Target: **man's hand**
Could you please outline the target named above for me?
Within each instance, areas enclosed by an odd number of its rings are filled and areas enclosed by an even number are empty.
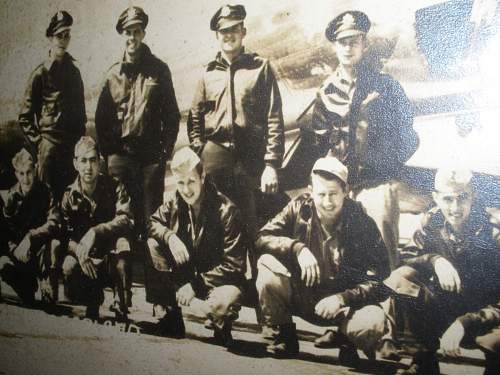
[[[92,259],[88,258],[84,261],[80,263],[83,273],[93,280],[97,279],[97,271],[96,267],[93,262]]]
[[[76,254],[81,265],[89,258],[89,254],[95,243],[95,232],[92,228],[87,231],[87,232],[81,239],[78,244],[76,250]]]
[[[465,334],[464,327],[459,321],[455,321],[445,332],[441,338],[441,349],[446,356],[455,357],[459,356],[461,353],[460,348],[460,344]]]
[[[261,191],[265,193],[276,193],[278,190],[278,177],[276,169],[274,167],[267,165],[264,170],[261,177]]]
[[[459,293],[461,290],[461,281],[458,273],[454,266],[450,262],[444,258],[440,257],[436,261],[434,265],[434,269],[439,281],[441,288],[446,291]]]
[[[308,248],[304,247],[301,251],[298,257],[298,262],[301,269],[301,278],[305,283],[307,287],[311,287],[317,283],[320,284],[320,269],[316,258]]]
[[[185,245],[176,234],[171,234],[168,240],[168,245],[176,264],[180,266],[188,262],[190,257],[187,249]]]
[[[341,299],[337,295],[333,295],[323,299],[316,304],[315,309],[315,314],[325,319],[329,319],[330,320],[335,318],[340,311],[343,306]]]
[[[3,256],[1,257],[0,258],[0,270],[2,270],[5,266],[6,265],[11,265],[13,266],[14,264],[11,259],[7,256]]]
[[[31,251],[31,238],[29,234],[29,233],[24,236],[24,237],[20,243],[18,244],[13,253],[14,257],[18,260],[23,263],[27,263],[30,260],[31,256],[30,249]]]
[[[189,306],[191,302],[195,296],[195,293],[190,283],[188,283],[183,286],[177,291],[176,296],[177,303],[183,306]]]

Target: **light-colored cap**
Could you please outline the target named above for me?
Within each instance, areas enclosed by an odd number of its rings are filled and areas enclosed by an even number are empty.
[[[442,168],[437,171],[435,177],[434,187],[435,191],[445,191],[452,190],[456,191],[465,190],[471,187],[472,172],[467,169],[449,169]]]
[[[77,158],[82,155],[92,150],[95,150],[98,154],[99,152],[98,147],[96,142],[92,137],[88,136],[84,136],[80,138],[80,139],[76,144],[74,150],[74,154],[75,158]]]
[[[24,148],[23,148],[13,157],[12,162],[12,164],[15,169],[17,169],[27,164],[29,164],[34,165],[35,163],[33,158],[31,154]]]
[[[201,160],[197,154],[189,147],[184,147],[177,151],[174,155],[171,162],[171,169],[173,173],[178,173],[182,174],[191,172],[197,165],[201,163]]]
[[[346,166],[336,158],[332,156],[327,156],[317,160],[313,165],[312,172],[325,172],[333,175],[337,177],[346,184],[348,179],[348,170]]]

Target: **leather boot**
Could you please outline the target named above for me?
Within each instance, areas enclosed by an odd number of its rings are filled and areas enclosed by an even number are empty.
[[[162,336],[181,339],[185,337],[185,325],[183,320],[182,311],[180,307],[164,307],[165,311],[164,316],[159,318],[157,326],[158,328],[158,333]]]
[[[274,337],[273,342],[267,345],[266,349],[268,353],[275,357],[280,358],[292,358],[297,356],[299,352],[299,344],[297,335],[296,330],[296,325],[293,323],[278,325],[277,334],[273,335]],[[266,333],[274,330],[267,328]]]
[[[427,351],[422,351],[416,353],[408,369],[399,369],[396,373],[396,375],[440,375],[439,362],[436,353]]]

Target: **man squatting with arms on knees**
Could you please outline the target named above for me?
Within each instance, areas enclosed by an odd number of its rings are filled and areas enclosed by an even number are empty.
[[[75,172],[71,163],[74,146],[80,137],[85,134],[86,115],[83,84],[79,69],[75,66],[73,57],[66,52],[71,38],[71,28],[73,21],[71,15],[64,11],[59,11],[52,18],[46,31],[46,35],[50,43],[49,57],[46,61],[38,66],[31,75],[29,79],[19,115],[19,123],[26,137],[32,152],[37,158],[38,176],[40,180],[50,186],[55,200],[59,201],[65,188],[75,177]]]
[[[155,278],[148,293],[147,301],[155,305],[155,311],[159,316],[159,329],[162,334],[179,338],[184,336],[185,331],[180,306],[189,306],[195,297],[202,300],[201,308],[207,319],[206,325],[214,329],[214,337],[219,344],[228,346],[232,343],[231,330],[232,323],[238,316],[242,287],[245,281],[246,260],[248,241],[242,228],[243,224],[239,210],[228,198],[218,191],[215,185],[206,179],[205,173],[200,159],[194,151],[187,147],[178,151],[172,159],[171,167],[176,186],[176,192],[170,195],[166,202],[151,216],[149,227],[149,237],[147,242],[155,270]]]
[[[433,196],[436,206],[427,212],[423,218],[420,227],[413,235],[413,241],[405,247],[401,254],[401,267],[395,270],[384,283],[393,290],[394,295],[407,305],[410,328],[422,348],[416,353],[409,369],[399,370],[397,374],[409,374],[434,375],[440,373],[436,350],[440,347],[445,355],[456,356],[460,354],[460,346],[480,348],[486,355],[485,375],[497,374],[500,364],[500,231],[489,222],[486,210],[475,203],[475,194],[471,181],[472,175],[469,171],[442,169],[436,173]]]
[[[365,213],[361,205],[348,198],[348,170],[336,157],[328,156],[317,160],[312,169],[310,191],[294,199],[274,218],[261,229],[256,239],[256,248],[261,256],[258,263],[257,289],[264,319],[263,336],[268,341],[267,350],[270,354],[280,357],[298,355],[299,347],[295,326],[292,320],[292,314],[300,316],[314,324],[338,327],[337,340],[340,345],[340,363],[354,366],[359,359],[356,348],[362,349],[370,359],[375,359],[375,351],[389,328],[384,310],[375,303],[380,300],[378,284],[390,274],[389,262],[385,246],[375,222]]]
[[[66,231],[64,245],[68,250],[62,266],[67,296],[70,300],[77,301],[87,306],[86,317],[95,320],[99,318],[99,306],[104,302],[103,288],[108,285],[114,287],[115,301],[113,306],[117,319],[126,320],[131,301],[131,280],[130,238],[133,233],[134,222],[130,206],[131,200],[123,184],[113,177],[99,173],[99,152],[95,141],[87,136],[81,138],[75,146],[74,155],[74,167],[78,173],[76,180],[65,191],[61,204],[62,219]]]
[[[25,305],[32,306],[35,300],[35,293],[38,287],[37,277],[41,280],[42,300],[47,303],[46,307],[50,309],[58,299],[58,278],[60,262],[59,255],[60,248],[53,239],[59,234],[60,228],[59,212],[52,197],[49,187],[38,179],[36,173],[36,165],[30,153],[24,148],[14,156],[12,162],[17,180],[16,184],[8,190],[5,199],[0,199],[1,208],[0,219],[1,234],[0,245],[0,279],[11,286]]]
[[[404,164],[416,150],[418,143],[418,138],[413,128],[413,113],[411,105],[400,84],[389,75],[381,73],[378,66],[369,66],[366,36],[372,24],[364,12],[348,11],[340,14],[331,21],[325,31],[326,38],[331,42],[339,62],[337,68],[327,79],[319,90],[313,109],[312,125],[318,139],[321,153],[328,152],[346,164],[349,170],[349,184],[352,198],[362,203],[368,214],[375,220],[387,248],[391,269],[397,264],[397,249],[399,238],[399,203],[394,179],[397,178]],[[384,339],[380,354],[383,358],[398,360],[393,340],[394,333],[392,328]],[[316,345],[328,347],[330,340],[334,338],[332,330],[316,341]],[[383,308],[390,314],[393,328],[394,313],[392,302],[386,301]]]
[[[276,79],[270,61],[244,49],[243,42],[247,31],[243,24],[247,13],[242,5],[224,5],[215,13],[210,22],[210,28],[215,34],[220,46],[220,50],[215,59],[207,64],[196,89],[187,124],[191,145],[201,156],[206,173],[215,183],[218,189],[235,203],[241,211],[245,228],[251,238],[254,238],[258,229],[256,201],[256,190],[260,187],[263,193],[276,193],[278,189],[278,179],[277,170],[281,165],[284,152],[284,127],[281,97]],[[252,276],[254,278],[256,260],[251,247],[249,253]]]

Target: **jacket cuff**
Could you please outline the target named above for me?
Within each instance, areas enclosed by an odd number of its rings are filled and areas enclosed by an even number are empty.
[[[265,166],[269,166],[277,170],[278,169],[281,167],[281,163],[277,160],[273,159],[269,160],[265,160]]]
[[[297,241],[292,244],[292,252],[298,257],[303,249],[304,248],[307,246],[303,243],[299,241]]]

